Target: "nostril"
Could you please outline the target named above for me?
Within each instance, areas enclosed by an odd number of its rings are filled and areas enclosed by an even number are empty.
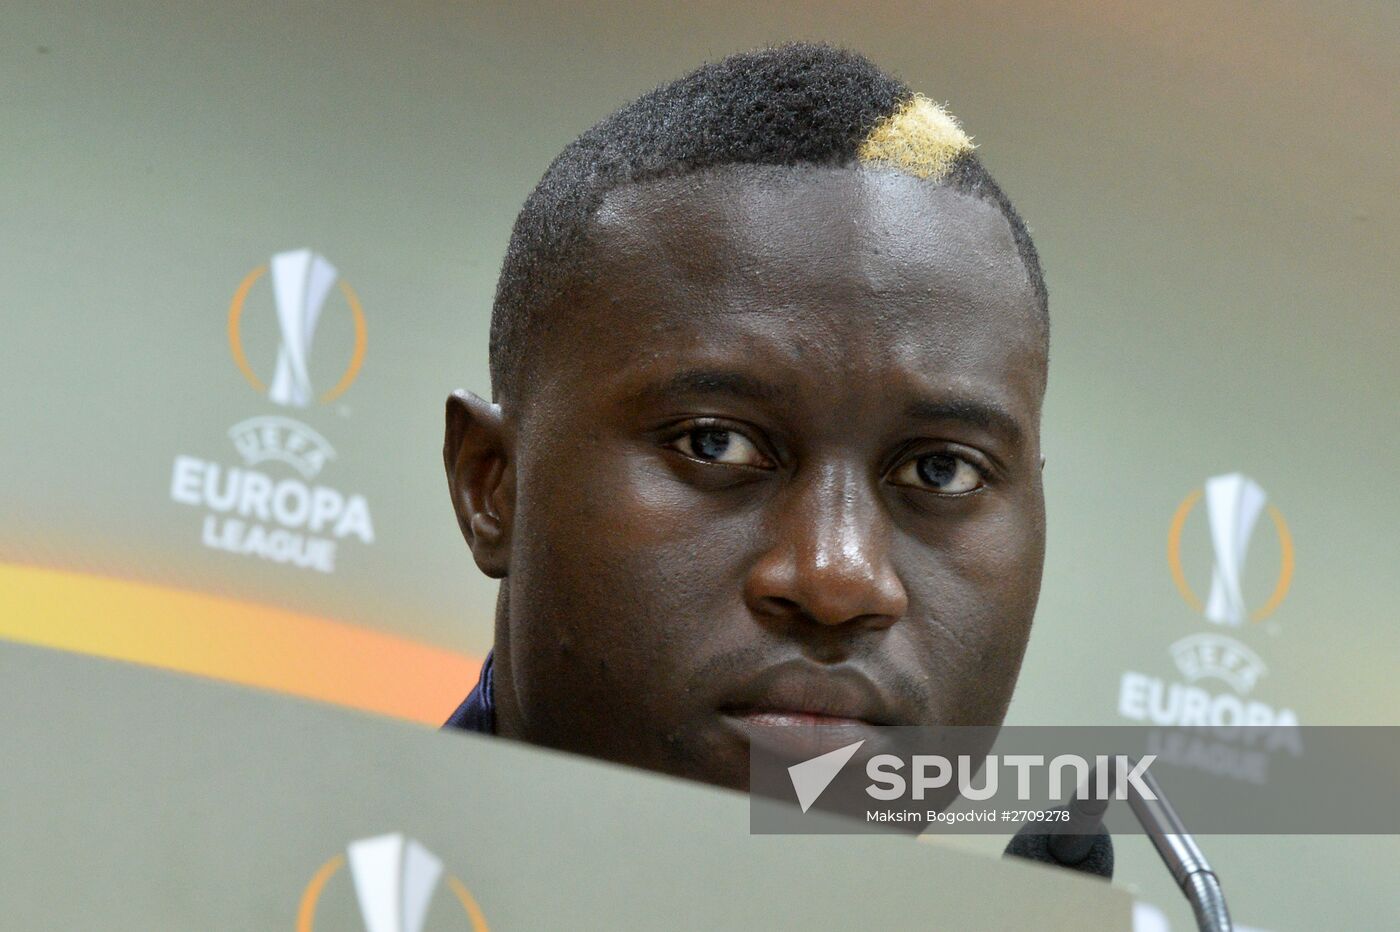
[[[757,601],[756,607],[759,612],[765,615],[777,618],[786,618],[798,616],[803,614],[803,609],[797,601],[785,597],[768,595],[761,597]]]

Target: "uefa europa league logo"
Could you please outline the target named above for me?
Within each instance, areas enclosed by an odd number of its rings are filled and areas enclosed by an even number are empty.
[[[363,312],[355,292],[341,279],[335,266],[322,256],[306,248],[274,254],[269,264],[254,269],[241,283],[230,307],[228,327],[232,354],[244,376],[257,390],[264,391],[273,402],[288,407],[308,407],[314,399],[324,404],[333,400],[346,390],[358,375],[365,348],[365,322]],[[338,383],[318,396],[313,388],[308,364],[318,324],[333,288],[340,292],[351,311],[355,328],[355,343],[351,357]],[[280,341],[271,383],[265,386],[246,359],[241,333],[242,316],[249,292],[257,281],[269,271]]]
[[[433,897],[444,874],[442,861],[419,842],[399,832],[356,840],[348,845],[344,854],[334,856],[317,871],[303,892],[296,925],[297,932],[314,932],[317,905],[328,882],[348,863],[359,912],[366,932],[422,932]],[[448,874],[446,881],[458,908],[458,926],[468,923],[473,932],[489,932],[487,922],[476,900],[460,880]]]
[[[1255,525],[1266,500],[1266,494],[1258,484],[1240,473],[1212,477],[1205,484],[1206,505],[1215,558],[1210,589],[1205,612],[1208,619],[1219,624],[1240,626],[1247,616],[1241,585],[1249,544]]]
[[[307,249],[275,254],[271,261],[272,282],[281,337],[274,376],[268,390],[268,397],[277,404],[305,408],[313,397],[307,361],[322,308],[338,274],[336,268],[323,257]]]
[[[1168,556],[1173,578],[1186,601],[1217,625],[1241,626],[1248,620],[1259,621],[1273,612],[1287,593],[1293,573],[1294,557],[1292,538],[1281,513],[1267,501],[1267,495],[1255,481],[1237,472],[1210,478],[1204,484],[1204,490],[1193,491],[1178,507],[1169,535]],[[1247,607],[1242,586],[1250,543],[1260,516],[1267,511],[1278,535],[1281,553],[1279,573],[1272,595],[1262,607],[1252,613]],[[1187,583],[1180,556],[1182,529],[1192,509],[1204,497],[1214,559],[1208,596],[1204,604]]]
[[[421,932],[431,899],[442,873],[442,861],[415,840],[406,838],[400,833],[354,841],[347,848],[351,871],[362,918],[367,932]]]

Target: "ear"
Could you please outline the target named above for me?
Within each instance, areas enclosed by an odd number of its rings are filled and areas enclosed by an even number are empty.
[[[449,488],[460,528],[479,568],[490,578],[503,578],[508,574],[510,542],[514,509],[513,435],[499,405],[490,403],[471,393],[459,390],[447,398],[444,460]]]

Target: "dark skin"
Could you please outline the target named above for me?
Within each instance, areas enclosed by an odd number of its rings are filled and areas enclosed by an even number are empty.
[[[1043,317],[1006,220],[989,202],[887,169],[733,166],[617,188],[608,195],[589,228],[588,274],[536,333],[518,393],[496,405],[462,392],[449,398],[445,459],[459,523],[481,571],[503,580],[496,622],[494,694],[499,735],[740,789],[747,788],[749,743],[793,726],[1000,724],[1013,693],[1040,587],[1045,535],[1039,427],[1047,364]]]

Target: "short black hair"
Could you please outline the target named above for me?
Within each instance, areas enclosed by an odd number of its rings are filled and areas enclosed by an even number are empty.
[[[914,91],[857,53],[823,44],[795,43],[738,54],[703,66],[638,98],[584,132],[556,157],[526,201],[514,225],[493,304],[489,349],[493,398],[512,396],[524,358],[532,321],[566,291],[583,258],[586,228],[607,192],[621,185],[731,164],[850,166],[872,131],[915,99]],[[956,156],[939,182],[993,202],[1006,217],[1048,325],[1048,300],[1043,274],[1028,229],[1000,188],[969,148]]]

